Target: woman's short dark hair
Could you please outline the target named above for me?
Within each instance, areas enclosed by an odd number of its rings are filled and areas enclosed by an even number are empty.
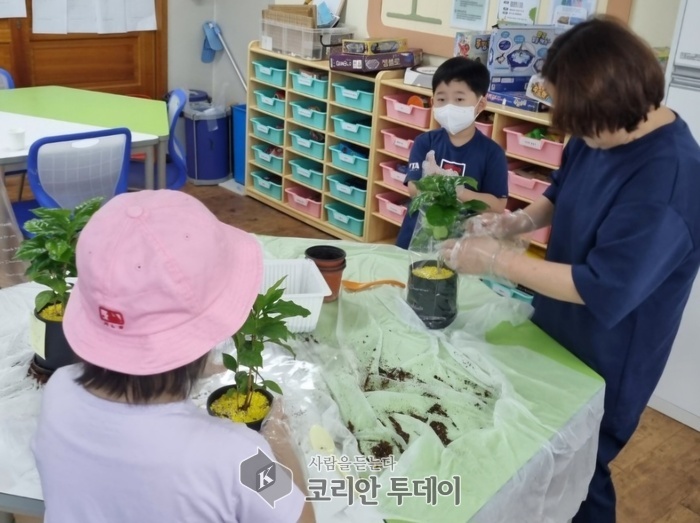
[[[664,75],[661,67],[649,45],[620,23],[610,18],[596,17],[579,24],[556,38],[548,52],[541,75],[555,87],[555,104],[553,110],[553,124],[558,130],[577,136],[593,137],[604,131],[614,132],[623,129],[630,132],[636,129],[652,108],[658,108],[664,97]]]
[[[115,397],[122,397],[130,404],[146,404],[164,395],[168,395],[184,399],[189,396],[197,380],[202,377],[207,361],[208,353],[193,362],[173,370],[157,374],[140,376],[126,374],[106,369],[84,361],[82,363],[82,371],[76,382],[86,388],[100,391]]]
[[[483,64],[474,60],[459,56],[448,59],[439,66],[433,75],[432,82],[433,94],[441,83],[448,84],[453,81],[458,81],[465,82],[470,89],[478,96],[485,96],[489,87],[490,79],[490,75],[487,67]]]

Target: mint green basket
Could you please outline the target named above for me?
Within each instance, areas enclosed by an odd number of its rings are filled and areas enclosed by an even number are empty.
[[[305,101],[299,101],[289,102],[292,109],[292,116],[293,120],[301,124],[309,126],[321,130],[325,130],[326,126],[326,105],[316,101],[309,100]]]
[[[269,197],[281,201],[282,199],[282,181],[280,177],[275,175],[270,174],[264,171],[250,172],[253,179],[254,188]]]
[[[334,125],[334,133],[341,138],[369,146],[371,142],[371,118],[362,114],[354,113],[346,113],[348,114],[335,115],[331,117]]]
[[[328,221],[331,224],[356,236],[363,237],[364,221],[364,212],[340,202],[332,202],[325,205],[327,211]]]
[[[349,174],[334,174],[328,176],[330,191],[331,195],[340,200],[356,205],[360,207],[364,207],[366,203],[367,187],[367,182]]]
[[[251,146],[254,152],[255,161],[262,167],[269,169],[280,174],[283,172],[283,158],[271,154],[265,151],[269,146],[262,144]]]
[[[275,98],[276,90],[267,90],[263,89],[254,91],[254,95],[256,99],[256,105],[259,110],[284,118],[285,114],[285,101]]]
[[[322,161],[324,158],[324,143],[311,139],[311,131],[307,130],[296,130],[288,132],[292,140],[292,149],[297,152]]]
[[[262,140],[275,145],[282,146],[284,141],[284,124],[283,120],[273,117],[258,117],[256,118],[251,118],[252,127],[254,136]]]
[[[374,84],[360,80],[346,82],[333,83],[335,94],[335,101],[339,104],[355,109],[372,112],[374,97]]]
[[[338,145],[328,147],[330,148],[332,160],[332,165],[344,171],[356,174],[366,178],[368,175],[369,160],[353,155],[342,152]]]
[[[296,181],[317,189],[322,190],[323,186],[323,166],[315,161],[304,158],[289,160],[292,172],[292,178]]]
[[[260,60],[252,61],[255,78],[261,81],[281,87],[286,87],[286,62],[281,60],[273,59],[268,60]]]
[[[328,80],[319,79],[315,78],[295,72],[289,72],[292,79],[292,86],[293,90],[306,95],[322,99],[326,99],[328,94]]]

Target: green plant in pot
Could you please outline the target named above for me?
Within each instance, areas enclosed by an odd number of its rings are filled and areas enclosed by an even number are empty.
[[[467,185],[476,190],[477,183],[473,178],[458,176],[430,175],[413,182],[420,193],[411,201],[409,213],[421,212],[409,249],[415,253],[423,253],[420,260],[411,263],[409,272],[407,301],[410,306],[428,328],[437,329],[446,327],[454,321],[457,313],[457,296],[458,282],[456,273],[443,265],[437,254],[440,241],[461,236],[461,225],[468,217],[488,209],[488,205],[478,200],[460,201],[457,195],[458,187]]]
[[[73,284],[68,280],[77,276],[76,259],[76,248],[79,234],[92,216],[101,206],[103,198],[99,197],[85,201],[74,209],[48,208],[37,208],[32,211],[36,218],[26,222],[25,229],[34,236],[23,241],[16,253],[16,258],[29,263],[26,273],[27,278],[49,288],[36,295],[34,317],[40,324],[38,328],[44,331],[42,346],[34,346],[38,353],[43,352],[43,357],[36,353],[32,367],[40,374],[49,375],[58,368],[76,362],[75,355],[63,335],[62,320]]]
[[[263,368],[263,353],[266,343],[274,343],[284,348],[294,355],[294,351],[286,342],[294,336],[287,327],[286,320],[297,316],[306,317],[311,312],[298,304],[281,299],[285,290],[281,286],[286,278],[282,278],[273,285],[263,294],[259,294],[243,326],[232,336],[236,350],[236,356],[223,354],[223,362],[226,368],[234,372],[235,383],[215,390],[208,398],[207,409],[210,414],[244,423],[255,430],[259,430],[263,420],[271,408],[273,397],[269,390],[282,395],[281,387],[273,381],[264,379],[259,370]]]

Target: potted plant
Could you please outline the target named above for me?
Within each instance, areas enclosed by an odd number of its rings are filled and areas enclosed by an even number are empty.
[[[30,262],[25,275],[33,281],[49,288],[36,295],[34,314],[35,321],[39,322],[39,330],[45,333],[44,338],[34,342],[37,353],[34,357],[32,367],[38,375],[48,376],[61,367],[76,362],[75,355],[65,339],[62,326],[63,315],[74,283],[68,280],[77,276],[76,259],[76,248],[79,234],[93,214],[100,208],[103,198],[99,197],[85,201],[74,209],[48,208],[37,208],[32,211],[36,218],[26,222],[25,229],[34,236],[23,241],[16,253],[16,259]]]
[[[263,351],[266,343],[274,343],[284,348],[294,355],[294,351],[286,342],[294,336],[289,330],[286,324],[286,319],[298,316],[306,317],[310,314],[309,310],[290,301],[282,300],[284,290],[281,286],[285,278],[281,278],[263,294],[259,294],[243,326],[232,336],[236,350],[236,356],[223,354],[223,362],[226,368],[234,372],[234,384],[224,386],[214,391],[207,400],[207,409],[210,414],[244,423],[255,430],[259,430],[263,420],[271,408],[273,397],[269,390],[282,395],[282,389],[274,381],[264,379],[259,371],[263,366]]]
[[[409,272],[407,302],[427,327],[431,329],[445,328],[454,321],[457,313],[457,274],[443,265],[442,261],[437,255],[439,243],[447,239],[461,236],[461,223],[470,216],[487,209],[488,205],[478,200],[460,201],[457,195],[458,187],[466,185],[476,189],[477,183],[473,178],[459,176],[431,175],[422,178],[414,182],[419,193],[412,201],[409,208],[410,213],[421,212],[409,249],[413,252],[427,254],[411,264]]]

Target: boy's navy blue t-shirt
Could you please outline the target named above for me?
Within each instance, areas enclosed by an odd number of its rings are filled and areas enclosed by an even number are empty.
[[[693,138],[686,123],[678,117],[675,121],[654,131],[631,143],[605,150],[589,148],[581,139],[572,139],[565,149],[563,163],[545,194],[555,206],[546,260],[572,265],[573,282],[585,305],[567,303],[538,295],[534,301],[534,322],[606,380],[604,423],[633,430],[661,375],[670,352],[700,261],[700,148]]]
[[[452,144],[447,131],[441,128],[423,133],[416,138],[410,153],[408,171],[404,184],[420,179],[422,175],[422,164],[428,152],[433,150],[438,164],[441,168],[455,171],[458,175],[472,177],[478,182],[476,191],[493,195],[499,198],[504,198],[508,196],[508,173],[506,157],[502,148],[492,140],[484,135],[477,129],[472,139],[464,145],[457,147]],[[417,212],[412,215],[406,214],[397,238],[396,245],[405,249],[409,246],[419,213]]]

